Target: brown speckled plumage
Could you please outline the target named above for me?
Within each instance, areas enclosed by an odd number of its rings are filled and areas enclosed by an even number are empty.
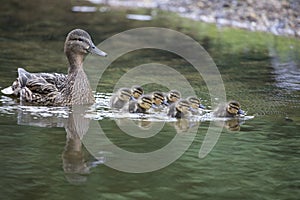
[[[225,104],[220,104],[212,113],[214,117],[226,117],[230,118],[233,117],[237,117],[241,116],[245,114],[243,110],[241,110],[241,106],[239,102],[234,100],[232,100]]]
[[[21,68],[18,69],[18,77],[11,86],[2,90],[2,93],[9,95],[13,95],[20,96],[21,103],[22,102],[33,104],[44,105],[61,106],[91,104],[95,102],[89,82],[83,68],[83,60],[87,54],[92,53],[102,56],[106,56],[106,54],[97,48],[93,43],[90,36],[86,31],[79,29],[75,29],[69,33],[65,41],[64,50],[69,62],[69,69],[67,75],[55,73],[30,73]]]

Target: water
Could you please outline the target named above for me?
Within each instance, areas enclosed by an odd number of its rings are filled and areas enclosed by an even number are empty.
[[[300,139],[299,135],[300,125],[299,111],[300,81],[299,41],[291,39],[222,29],[211,30],[210,26],[172,17],[160,12],[155,17],[150,10],[112,10],[104,6],[79,2],[57,1],[39,3],[39,1],[12,1],[1,6],[1,31],[0,45],[1,49],[0,86],[2,88],[10,84],[16,76],[16,68],[22,67],[35,72],[59,72],[66,73],[66,60],[63,54],[63,42],[68,31],[76,27],[89,30],[96,44],[115,34],[128,29],[146,26],[166,27],[181,31],[199,41],[214,59],[222,75],[228,99],[238,99],[251,118],[240,122],[228,121],[221,134],[207,135],[208,127],[216,128],[225,125],[220,121],[210,123],[210,120],[181,121],[129,119],[113,114],[107,107],[107,102],[117,80],[134,66],[155,61],[172,67],[187,77],[192,86],[205,105],[210,106],[211,102],[204,82],[187,62],[176,55],[157,50],[136,51],[123,56],[112,64],[105,72],[97,93],[97,107],[87,113],[86,119],[76,112],[70,114],[68,108],[61,107],[57,108],[21,106],[17,101],[3,96],[0,97],[0,136],[1,146],[0,151],[1,199],[197,199],[298,199],[300,184]],[[106,166],[105,163],[121,160],[108,143],[103,144],[96,160],[79,140],[93,123],[99,124],[112,142],[120,147],[129,151],[141,153],[154,151],[167,145],[177,132],[182,140],[193,139],[192,144],[182,156],[167,167],[151,172],[138,174],[121,172]],[[128,123],[134,123],[140,127],[140,137],[133,137],[122,132],[120,128],[126,128]],[[208,138],[218,138],[211,143],[212,150],[203,158],[199,158],[199,150]],[[151,21],[142,21],[127,19],[127,14],[136,14],[153,16]],[[72,8],[85,5],[97,7],[87,12],[72,12]],[[159,134],[151,137],[150,127],[163,127]],[[155,89],[158,85],[146,85],[145,90]],[[191,135],[193,128],[197,131],[194,140]]]

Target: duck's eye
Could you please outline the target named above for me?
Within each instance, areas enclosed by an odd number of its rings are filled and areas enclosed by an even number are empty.
[[[75,38],[77,37],[69,39],[72,41],[79,41],[81,42],[85,41],[81,38]]]

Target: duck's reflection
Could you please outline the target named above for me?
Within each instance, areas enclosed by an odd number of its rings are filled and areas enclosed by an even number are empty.
[[[85,113],[89,109],[85,107],[74,107],[70,110],[67,110],[65,117],[59,117],[54,114],[50,115],[36,116],[23,109],[19,109],[18,118],[18,124],[43,127],[64,127],[66,132],[66,142],[64,150],[62,154],[62,165],[67,180],[73,184],[80,184],[86,181],[90,172],[91,168],[108,161],[111,155],[107,157],[106,152],[113,154],[115,152],[110,149],[112,145],[106,144],[106,140],[99,139],[101,141],[94,144],[100,147],[101,159],[97,156],[97,161],[91,161],[90,156],[85,149],[81,139],[87,138],[86,142],[89,142],[88,137],[88,132],[93,123],[90,119],[85,117]],[[158,130],[158,132],[164,127],[165,121],[137,120],[133,120],[127,117],[119,119],[114,119],[122,131],[133,133],[132,137],[146,138],[154,136],[157,132],[152,130]],[[170,121],[166,123],[173,126],[176,133],[182,136],[189,136],[187,133],[196,133],[200,123],[199,121],[193,121],[189,119],[183,118],[175,121]],[[204,149],[205,151],[205,155],[213,148],[218,139],[219,135],[214,134],[207,135],[203,143],[204,147],[199,150]],[[235,118],[221,123],[220,125],[224,126],[232,131],[238,131],[241,123],[242,122]],[[130,131],[126,131],[129,126]],[[98,137],[104,137],[104,135],[97,136]],[[92,139],[95,139],[92,134]],[[184,137],[183,140],[187,139]]]
[[[66,132],[66,144],[64,150],[62,154],[62,159],[63,169],[65,173],[66,178],[70,183],[75,184],[80,184],[86,181],[89,173],[93,163],[87,161],[88,154],[86,155],[81,141],[82,137],[87,133],[89,127],[90,119],[84,117],[84,114],[88,108],[84,107],[80,107],[72,108],[72,111],[68,108],[62,108],[61,111],[64,111],[64,116],[57,109],[53,112],[43,109],[49,109],[45,107],[21,107],[21,109],[18,109],[18,125],[25,125],[41,127],[64,127]]]
[[[86,175],[90,173],[90,167],[87,163],[86,157],[83,150],[83,146],[81,140],[88,130],[90,121],[90,119],[84,117],[83,114],[79,110],[74,111],[69,114],[69,118],[66,121],[65,126],[64,126],[67,134],[66,137],[66,143],[64,151],[62,154],[63,167],[66,177],[68,181],[75,184],[79,184],[86,181],[87,177]]]

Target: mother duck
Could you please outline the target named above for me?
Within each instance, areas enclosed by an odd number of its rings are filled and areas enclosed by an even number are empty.
[[[20,96],[21,102],[32,104],[52,106],[63,106],[78,105],[93,104],[95,101],[89,82],[83,68],[83,62],[86,55],[90,53],[102,56],[107,56],[107,54],[96,47],[93,42],[89,34],[85,31],[81,29],[75,29],[68,34],[64,45],[64,51],[69,62],[68,74],[48,73],[30,73],[21,68],[18,68],[18,77],[11,86],[2,90],[2,94]]]

